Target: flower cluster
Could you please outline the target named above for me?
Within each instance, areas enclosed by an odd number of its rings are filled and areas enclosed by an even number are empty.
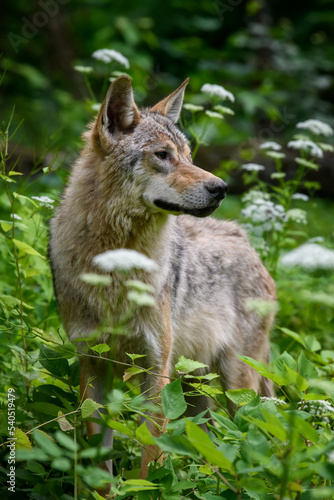
[[[273,141],[268,141],[260,145],[260,149],[270,149],[276,151],[282,150],[281,149],[281,145]]]
[[[129,60],[119,52],[115,50],[106,48],[104,49],[100,49],[96,51],[92,54],[92,57],[98,60],[107,64],[113,61],[114,60],[128,69],[130,68]]]
[[[246,218],[251,220],[252,227],[248,228],[257,236],[262,236],[263,233],[271,230],[282,231],[283,225],[287,220],[287,216],[283,206],[275,204],[271,201],[260,198],[247,205],[245,209],[242,210],[242,215]]]
[[[334,269],[334,251],[326,248],[316,243],[306,243],[285,254],[280,260],[283,267],[292,267],[299,266],[307,270],[312,271],[319,269]]]
[[[234,95],[223,87],[219,85],[206,83],[201,88],[201,92],[207,93],[208,94],[212,96],[216,96],[220,98],[222,100],[227,100],[227,99],[234,103],[235,100]]]
[[[241,167],[242,169],[247,171],[258,172],[266,169],[265,168],[263,165],[261,165],[253,163],[249,163],[247,164],[243,164]]]
[[[314,142],[310,140],[306,139],[297,139],[299,140],[295,140],[288,142],[288,147],[293,149],[302,150],[308,152],[313,156],[320,158],[323,158],[323,153],[320,147]]]
[[[36,197],[38,196],[32,196],[31,198],[39,202],[40,207],[53,208],[55,207],[53,206],[54,200],[46,196]]]
[[[293,221],[298,223],[307,224],[307,219],[306,212],[303,210],[296,208],[288,210],[286,214],[289,221]]]
[[[331,136],[332,136],[334,132],[331,126],[326,123],[316,119],[309,119],[305,121],[297,123],[296,127],[300,129],[303,129],[308,130],[313,133],[317,135],[321,135],[326,137]]]
[[[308,401],[299,402],[298,409],[304,408],[303,410],[307,411],[311,414],[321,419],[326,423],[330,423],[330,418],[326,415],[331,414],[332,419],[334,416],[334,407],[325,400],[310,400]]]
[[[306,194],[300,193],[296,193],[292,195],[292,199],[296,199],[298,200],[305,201],[305,202],[309,200],[309,198]]]
[[[117,270],[129,271],[133,269],[140,269],[149,272],[157,270],[158,266],[155,261],[140,253],[134,250],[126,249],[119,249],[115,250],[110,250],[95,256],[93,259],[93,263],[103,271],[110,272]]]

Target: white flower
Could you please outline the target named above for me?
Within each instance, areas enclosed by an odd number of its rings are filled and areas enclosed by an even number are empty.
[[[253,163],[249,163],[247,164],[243,164],[241,167],[243,170],[250,171],[258,172],[259,171],[265,170],[265,167],[261,165]]]
[[[260,149],[271,149],[277,151],[281,149],[283,147],[277,143],[273,141],[269,141],[267,142],[266,142],[261,145],[260,144]]]
[[[316,236],[318,237],[314,237],[308,240],[309,243],[320,243],[324,242],[324,237],[320,236]]]
[[[306,243],[284,255],[280,260],[281,264],[286,267],[300,266],[307,270],[326,269],[334,269],[334,251],[315,243]]]
[[[319,158],[323,158],[323,153],[320,147],[312,141],[310,140],[304,139],[300,139],[298,140],[290,141],[287,146],[294,149],[303,150],[310,152],[312,156],[315,156]]]
[[[116,270],[130,271],[132,269],[140,269],[149,272],[157,270],[158,266],[155,261],[140,253],[134,250],[126,249],[119,249],[115,250],[110,250],[98,255],[93,258],[93,263],[102,270],[109,272]]]
[[[310,119],[303,122],[301,122],[297,123],[296,127],[301,129],[305,129],[310,131],[315,134],[320,135],[326,136],[327,137],[333,135],[334,132],[331,126],[324,122],[320,120],[314,119]]]
[[[219,85],[206,83],[201,87],[201,91],[210,95],[219,97],[220,99],[225,100],[227,99],[234,103],[235,100],[234,95],[223,87]]]
[[[280,406],[288,404],[286,402],[280,399],[275,397],[271,397],[261,396],[260,399],[261,402],[263,403],[267,401],[271,401],[276,405]]]
[[[300,200],[305,201],[305,202],[309,200],[309,197],[306,195],[302,193],[294,193],[296,194],[292,195],[292,199],[296,199]]]
[[[96,51],[92,54],[92,57],[103,62],[107,64],[114,60],[116,61],[128,69],[130,67],[129,60],[119,52],[115,50],[106,48],[104,49],[100,49]]]
[[[261,191],[253,189],[246,193],[242,198],[242,202],[246,204],[246,205],[249,203],[253,203],[258,200],[270,200],[270,196],[268,193]]]
[[[259,236],[261,232],[273,230],[281,231],[283,227],[282,223],[286,221],[287,217],[283,206],[274,204],[272,201],[261,199],[256,199],[253,203],[249,204],[246,208],[242,210],[242,215],[247,218],[251,219],[252,223],[257,225],[261,224],[261,230],[256,232]]]
[[[54,200],[46,196],[36,197],[38,196],[32,196],[31,198],[35,200],[40,202],[39,204],[41,207],[54,208],[53,206]]]
[[[22,218],[18,215],[14,213],[15,214],[11,214],[11,217],[14,219],[22,221]]]
[[[306,213],[305,211],[297,208],[293,209],[291,209],[287,211],[287,217],[289,221],[294,221],[298,223],[307,224],[307,220]]]

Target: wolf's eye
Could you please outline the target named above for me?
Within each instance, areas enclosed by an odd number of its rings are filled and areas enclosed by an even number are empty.
[[[155,152],[155,155],[160,159],[166,159],[167,157],[167,152],[165,151],[157,151],[159,152]]]

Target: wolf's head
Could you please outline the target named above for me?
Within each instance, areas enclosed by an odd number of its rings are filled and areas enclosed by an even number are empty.
[[[117,78],[111,85],[100,110],[92,132],[93,147],[102,158],[99,175],[101,182],[111,184],[107,188],[115,194],[115,190],[125,198],[131,196],[131,202],[146,211],[179,214],[185,213],[201,217],[211,214],[220,204],[226,194],[227,184],[212,174],[197,167],[192,163],[191,152],[186,138],[175,125],[178,120],[182,106],[185,88],[190,79],[186,79],[174,92],[150,109],[140,110],[135,105],[131,80],[125,76]]]

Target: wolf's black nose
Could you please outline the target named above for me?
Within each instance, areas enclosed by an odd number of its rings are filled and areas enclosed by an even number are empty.
[[[206,183],[205,182],[205,187],[209,193],[213,195],[216,199],[222,199],[225,197],[228,190],[228,185],[223,181],[219,179],[215,180],[212,180]]]

